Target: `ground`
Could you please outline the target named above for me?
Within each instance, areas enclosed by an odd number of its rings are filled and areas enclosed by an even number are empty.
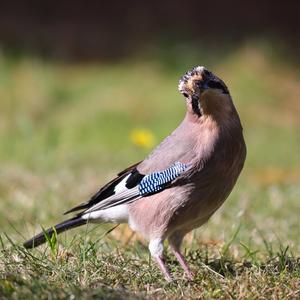
[[[116,63],[74,64],[46,60],[28,55],[14,56],[3,54],[0,58],[0,227],[0,299],[76,299],[124,299],[128,298],[171,299],[189,298],[218,299],[300,299],[299,212],[300,182],[300,135],[299,73],[295,64],[283,48],[274,53],[274,44],[251,41],[233,50],[215,51],[200,49],[183,54],[184,49],[174,49],[167,54],[157,53],[155,58],[146,56]],[[180,268],[171,253],[167,251],[168,264],[175,278],[175,283],[167,284],[149,256],[146,242],[135,235],[123,224],[109,233],[112,225],[86,227],[63,234],[43,247],[28,252],[20,244],[39,230],[63,220],[62,213],[80,202],[86,201],[98,188],[123,168],[140,160],[179,123],[184,114],[184,103],[177,89],[178,78],[188,69],[197,64],[204,65],[220,76],[228,85],[242,120],[248,152],[244,170],[234,190],[223,206],[206,225],[187,236],[183,248],[192,269],[196,274],[195,280],[191,282],[185,279]]]

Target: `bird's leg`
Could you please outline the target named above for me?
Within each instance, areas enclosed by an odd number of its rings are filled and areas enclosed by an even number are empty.
[[[152,257],[154,258],[158,265],[165,278],[168,282],[172,282],[173,280],[169,271],[166,266],[164,262],[163,255],[163,240],[159,238],[158,238],[150,241],[149,245],[149,249]]]
[[[182,267],[185,273],[188,278],[188,279],[193,280],[194,278],[194,274],[190,269],[184,257],[180,251],[172,248],[171,246],[172,251],[177,259],[179,263]]]
[[[180,247],[183,237],[184,236],[178,233],[177,234],[173,234],[168,240],[169,240],[169,244],[171,249],[173,253],[177,259],[179,263],[183,269],[188,279],[193,280],[194,278],[194,274],[190,269],[186,261],[186,260],[180,251]]]
[[[173,280],[169,271],[166,266],[164,262],[164,259],[163,258],[158,256],[159,257],[155,257],[155,259],[159,267],[165,278],[168,282],[172,282]]]

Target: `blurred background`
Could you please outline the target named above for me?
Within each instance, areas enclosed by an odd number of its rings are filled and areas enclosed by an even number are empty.
[[[242,224],[238,239],[261,249],[264,238],[271,243],[288,244],[293,251],[299,250],[300,145],[299,56],[300,2],[290,1],[284,4],[274,1],[245,2],[237,1],[215,2],[193,1],[134,1],[112,2],[40,1],[0,1],[0,228],[19,242],[41,228],[39,223],[46,227],[61,220],[60,213],[90,197],[99,187],[123,168],[140,160],[157,144],[176,127],[184,116],[185,106],[177,87],[179,77],[193,66],[204,65],[222,78],[228,85],[243,123],[248,150],[247,161],[242,175],[232,195],[208,225],[187,239],[196,243],[213,241],[217,243],[228,240],[237,227]],[[126,226],[112,234],[118,239],[132,236]],[[198,234],[200,239],[192,239]]]

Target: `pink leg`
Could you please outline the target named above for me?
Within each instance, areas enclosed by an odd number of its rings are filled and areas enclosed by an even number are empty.
[[[179,263],[182,267],[185,273],[190,280],[192,280],[194,279],[194,275],[192,271],[190,269],[184,257],[178,250],[172,249],[173,252]]]
[[[179,263],[183,269],[188,279],[192,280],[194,279],[194,275],[192,271],[190,269],[184,257],[181,253],[179,249],[184,235],[186,233],[178,231],[168,238],[170,247],[173,253],[177,259]]]
[[[165,278],[168,282],[172,282],[173,280],[167,268],[166,267],[164,262],[162,258],[158,257],[155,257],[155,259],[159,267]]]
[[[163,260],[163,238],[159,237],[151,240],[150,239],[149,248],[152,258],[154,258],[155,259],[159,267],[165,278],[168,282],[172,282],[173,281],[171,276]]]

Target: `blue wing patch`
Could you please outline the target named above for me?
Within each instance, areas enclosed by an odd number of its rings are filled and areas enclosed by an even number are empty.
[[[157,192],[163,189],[167,184],[171,182],[184,172],[187,168],[188,167],[187,165],[180,162],[175,162],[175,163],[165,170],[160,172],[155,172],[145,176],[141,181],[138,186],[139,188],[139,193],[142,197],[143,196]]]

